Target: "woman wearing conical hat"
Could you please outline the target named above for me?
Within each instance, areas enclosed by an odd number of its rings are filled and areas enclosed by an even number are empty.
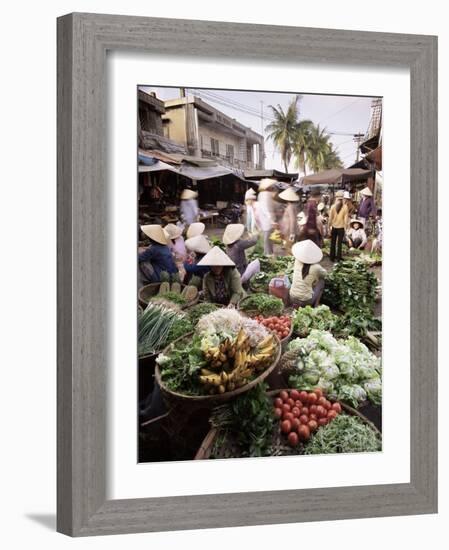
[[[278,197],[287,203],[284,211],[283,220],[283,231],[286,243],[286,251],[290,254],[293,243],[296,241],[298,234],[298,225],[297,221],[299,197],[295,191],[290,187],[279,194]]]
[[[249,188],[245,195],[245,226],[247,231],[251,234],[255,233],[257,229],[255,209],[255,204],[257,196],[253,188]]]
[[[363,221],[366,226],[366,221],[370,216],[376,218],[377,210],[371,189],[367,186],[360,192],[362,197],[357,211],[357,217]]]
[[[188,226],[186,234],[187,239],[189,239],[199,235],[203,234],[205,230],[205,224],[201,222],[194,222]]]
[[[353,219],[350,223],[350,227],[346,235],[349,247],[352,249],[363,249],[367,242],[367,237],[364,228],[364,224],[362,220],[357,219]]]
[[[168,241],[167,236],[162,226],[154,224],[141,226],[142,232],[149,238],[150,242],[149,246],[144,251],[140,253],[138,258],[139,262],[139,270],[142,284],[160,282],[162,272],[166,272],[170,274],[178,273],[178,269],[176,265],[172,254],[168,246]]]
[[[258,190],[259,194],[255,206],[256,222],[258,227],[263,234],[264,240],[264,253],[267,255],[273,255],[273,244],[270,238],[271,232],[275,226],[273,194],[273,189],[277,182],[277,181],[270,178],[265,178],[260,181]]]
[[[205,300],[209,302],[225,305],[229,307],[235,307],[237,304],[246,294],[242,286],[240,274],[236,268],[235,264],[227,254],[216,246],[210,250],[198,264],[200,266],[207,266],[211,270],[203,277],[203,291]]]
[[[309,305],[316,307],[319,303],[324,287],[324,278],[326,274],[326,270],[319,264],[323,256],[321,249],[315,243],[310,240],[306,240],[293,244],[292,251],[295,260],[293,278],[290,290],[290,298],[291,302],[294,307],[302,307]]]
[[[192,255],[184,262],[184,269],[186,273],[183,283],[188,284],[193,276],[199,277],[201,280],[209,270],[209,266],[199,266],[198,264],[210,250],[211,246],[208,240],[204,235],[200,234],[190,238],[185,241],[185,245],[187,249]]]
[[[187,188],[182,191],[180,198],[181,200],[180,205],[180,209],[181,217],[185,224],[190,225],[198,221],[199,211],[198,204],[197,200],[198,194],[197,192]]]
[[[254,236],[249,239],[242,239],[245,229],[244,224],[229,224],[225,229],[222,240],[226,247],[226,252],[233,262],[234,262],[237,269],[242,276],[248,265],[245,250],[256,245],[258,237]]]

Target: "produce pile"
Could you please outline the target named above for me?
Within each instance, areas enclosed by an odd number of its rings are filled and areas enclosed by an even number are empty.
[[[198,287],[191,285],[185,286],[181,291],[181,284],[176,281],[171,283],[164,281],[160,283],[158,294],[150,298],[150,301],[157,303],[161,299],[169,301],[181,306],[185,305],[190,302],[196,299],[198,295]]]
[[[179,342],[158,356],[157,361],[161,371],[161,378],[167,389],[188,395],[206,395],[223,394],[245,385],[267,368],[272,362],[277,350],[275,337],[256,321],[244,317],[234,310],[221,308],[199,319],[194,337],[185,342]]]
[[[288,315],[265,317],[261,315],[258,315],[253,318],[267,328],[272,331],[276,333],[279,339],[281,340],[289,336],[291,328],[291,319]]]
[[[281,432],[287,436],[288,442],[291,447],[296,447],[300,441],[307,441],[313,433],[317,431],[319,427],[324,426],[332,421],[341,413],[342,409],[340,403],[336,402],[332,403],[324,396],[321,389],[317,388],[312,391],[314,392],[299,391],[295,389],[289,391],[283,390],[279,393],[279,397],[274,399],[274,416],[279,419]]]
[[[341,414],[333,422],[317,431],[310,439],[304,450],[304,454],[310,455],[315,454],[349,453],[360,452],[375,452],[381,450],[381,439],[376,431],[356,416]]]
[[[280,316],[284,309],[284,304],[281,299],[264,293],[257,293],[247,297],[241,301],[239,307],[241,311],[258,313],[263,316]]]
[[[290,373],[288,381],[290,387],[303,390],[311,390],[317,386],[323,389],[330,399],[347,402],[357,408],[360,403],[368,399],[375,405],[380,405],[382,398],[381,364],[380,359],[370,352],[366,346],[357,339],[351,336],[346,339],[336,339],[329,332],[313,330],[307,338],[298,338],[291,341],[288,346],[288,350],[295,350],[298,354],[288,370]]]
[[[215,304],[207,302],[203,302],[195,305],[191,307],[186,311],[192,324],[196,325],[201,317],[219,309],[219,307]]]
[[[325,331],[332,331],[336,324],[337,320],[337,316],[332,313],[329,307],[325,305],[321,305],[317,307],[308,306],[298,308],[295,312],[293,320],[293,330],[295,334],[301,337],[306,337],[312,329],[315,329]]]
[[[250,261],[258,259],[260,263],[260,272],[253,276],[251,280],[251,289],[256,292],[266,292],[271,279],[277,277],[282,277],[286,275],[291,278],[294,267],[294,258],[290,256],[282,256],[275,258],[270,258],[262,253],[254,252],[247,255]]]
[[[168,302],[163,301],[159,303],[150,303],[139,317],[138,322],[138,353],[139,357],[156,353],[162,349],[179,336],[178,335],[182,325],[182,334],[193,331],[193,327],[190,322],[179,309],[178,307]]]

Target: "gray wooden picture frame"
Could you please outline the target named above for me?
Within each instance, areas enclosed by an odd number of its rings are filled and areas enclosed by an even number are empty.
[[[222,527],[432,513],[437,511],[437,58],[437,37],[430,36],[364,32],[75,13],[58,18],[58,412],[57,530],[75,536]],[[411,365],[411,483],[365,486],[118,500],[106,500],[106,383],[108,362],[106,333],[107,299],[107,201],[108,187],[106,175],[106,54],[108,50],[128,50],[147,53],[235,59],[241,57],[258,60],[409,67],[411,78]]]

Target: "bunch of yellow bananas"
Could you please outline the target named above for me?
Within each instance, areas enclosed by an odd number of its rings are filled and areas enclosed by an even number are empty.
[[[242,327],[233,342],[229,339],[225,339],[219,346],[208,348],[205,352],[206,359],[209,363],[208,368],[201,369],[200,382],[207,387],[209,394],[224,393],[227,391],[231,391],[246,384],[254,373],[265,368],[271,359],[275,350],[275,343],[273,335],[269,335],[258,345],[256,349],[251,351],[249,342],[249,338]],[[221,372],[216,372],[219,368]]]

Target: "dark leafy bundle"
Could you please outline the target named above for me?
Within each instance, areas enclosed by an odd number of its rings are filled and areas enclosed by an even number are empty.
[[[265,316],[278,316],[284,311],[284,304],[282,300],[273,296],[261,293],[256,293],[258,294],[251,295],[241,302],[240,309],[243,311],[252,311],[257,312]]]
[[[200,318],[204,315],[206,315],[218,309],[218,306],[212,303],[204,302],[205,303],[200,303],[188,309],[187,313],[191,322],[194,327]]]
[[[196,336],[183,342],[177,342],[176,345],[172,345],[166,353],[161,353],[156,360],[160,368],[162,381],[168,389],[188,395],[200,395],[203,393],[198,376],[200,369],[206,365],[203,353],[200,348],[201,340],[200,336]]]
[[[381,440],[377,432],[359,418],[358,417],[341,414],[330,423],[318,430],[310,439],[304,450],[304,454],[328,454],[343,453],[366,452],[375,452],[381,450]]]
[[[177,317],[172,325],[167,338],[167,344],[172,342],[177,339],[190,333],[194,331],[194,327],[190,319],[186,317]]]
[[[336,264],[332,271],[327,274],[326,279],[326,284],[323,295],[323,302],[333,308],[339,309],[345,313],[371,313],[373,309],[376,297],[376,288],[378,284],[377,278],[372,271],[370,271],[364,262],[356,260],[345,260]]]
[[[223,250],[227,249],[225,245],[220,238],[216,236],[211,236],[210,239],[212,246],[217,246]]]
[[[369,312],[362,311],[358,309],[353,309],[352,312],[337,317],[336,323],[333,328],[333,333],[344,338],[351,335],[357,337],[365,337],[368,331],[380,332],[382,329],[382,322],[380,319],[376,318]]]
[[[269,456],[272,452],[273,432],[274,422],[272,401],[266,392],[267,388],[266,384],[260,384],[251,390],[228,404],[218,407],[213,412],[210,421],[213,427],[218,427],[222,431],[221,438],[216,443],[213,454],[220,455],[221,451],[218,445],[228,444],[230,440],[239,448],[239,456],[251,457]]]

